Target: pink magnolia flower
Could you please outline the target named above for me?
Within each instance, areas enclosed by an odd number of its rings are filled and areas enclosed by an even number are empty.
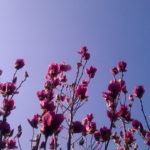
[[[18,70],[22,68],[25,64],[24,59],[18,59],[15,61],[14,68]]]
[[[54,77],[58,77],[57,76],[60,72],[59,64],[55,63],[53,63],[49,65],[48,70],[46,77],[48,79],[53,79]]]
[[[38,124],[40,119],[40,115],[39,114],[35,114],[35,116],[34,114],[31,120],[29,118],[28,120],[29,124],[34,128],[38,128]]]
[[[40,130],[44,135],[48,137],[49,136],[51,136],[54,132],[58,131],[57,130],[60,126],[64,119],[64,115],[62,114],[56,114],[53,112],[48,111],[48,112],[45,113],[42,118],[42,125],[40,129]]]
[[[81,123],[80,121],[74,121],[71,126],[71,129],[72,133],[82,133],[84,131],[84,127]]]
[[[47,81],[45,82],[44,87],[45,89],[47,89],[47,90],[51,90],[57,87],[58,85],[61,85],[60,77],[59,76],[54,78],[52,80],[48,76],[46,77],[47,78]],[[47,77],[48,77],[48,78]]]
[[[86,126],[88,123],[88,118],[86,116],[82,121],[82,125]]]
[[[51,81],[47,80],[44,84],[44,88],[47,90],[49,90],[53,89],[53,85]]]
[[[88,121],[92,121],[93,119],[94,118],[92,113],[88,113],[87,116]]]
[[[131,130],[127,130],[124,135],[123,137],[125,141],[125,143],[129,146],[133,143],[134,143],[135,140],[134,136],[134,132]]]
[[[118,112],[119,117],[121,117],[125,119],[125,120],[129,122],[130,121],[132,121],[131,116],[131,114],[128,108],[128,106],[124,105],[120,105]]]
[[[87,92],[87,88],[85,86],[81,85],[79,85],[75,91],[75,95],[81,100],[87,99],[87,94],[86,96]]]
[[[82,85],[86,87],[88,86],[88,84],[87,80],[83,79],[85,80],[82,80]]]
[[[0,83],[0,92],[3,96],[4,97],[14,94],[17,94],[19,92],[17,91],[16,90],[16,84],[15,84],[11,82],[6,82],[8,83]]]
[[[111,135],[111,130],[104,126],[105,127],[100,128],[100,140],[104,142],[105,141],[109,140]]]
[[[69,71],[70,69],[71,71],[71,66],[64,63],[62,63],[58,66],[60,67],[60,71],[65,72]]]
[[[52,83],[53,87],[54,88],[55,88],[59,85],[61,85],[61,83],[59,82],[61,82],[59,78],[58,76],[58,78],[54,78]]]
[[[89,60],[90,58],[90,53],[84,53],[83,55],[82,53],[82,58],[85,60]]]
[[[41,90],[43,91],[39,91],[38,90],[37,95],[40,101],[44,101],[42,100],[47,99],[51,101],[54,97],[54,94],[53,90]]]
[[[56,106],[55,108],[54,102],[47,99],[43,99],[45,100],[40,101],[40,104],[41,108],[51,112],[55,110]]]
[[[110,121],[111,121],[115,122],[118,118],[119,115],[118,112],[111,110],[107,110],[107,115]]]
[[[3,104],[2,109],[9,112],[17,107],[14,106],[14,101],[15,100],[6,98],[2,100],[4,101],[2,102]]]
[[[83,46],[83,48],[82,46],[78,52],[79,54],[83,54],[87,52],[88,50],[86,46]]]
[[[37,95],[40,101],[46,98],[47,94],[48,93],[44,90],[40,91],[39,92],[38,90]]]
[[[133,120],[132,122],[132,126],[134,130],[138,130],[142,131],[143,129],[143,127],[140,121],[136,120]]]
[[[9,135],[11,131],[9,123],[5,122],[4,123],[1,119],[0,121],[0,130],[2,131],[2,135]]]
[[[123,61],[122,61],[118,62],[117,68],[118,70],[118,72],[126,72],[127,70],[126,69],[127,63]]]
[[[88,53],[88,50],[86,46],[85,46],[81,47],[81,48],[78,53],[82,56],[80,57],[83,58],[85,60],[89,60],[90,58],[90,53]]]
[[[135,87],[134,90],[134,96],[140,99],[141,99],[145,91],[144,86],[140,86],[142,85]]]
[[[111,94],[112,92],[113,97],[116,98],[117,96],[121,91],[121,86],[119,81],[117,80],[111,80],[108,87],[108,90]]]
[[[88,121],[87,125],[85,126],[86,132],[86,134],[90,134],[95,132],[96,130],[96,124],[97,123],[93,122]]]
[[[106,99],[106,106],[111,108],[112,106],[112,108],[115,107],[114,98],[113,93],[109,92],[104,92],[103,91],[102,96],[104,99],[105,101]]]
[[[110,70],[113,75],[114,75],[118,74],[118,70],[117,67],[115,67]]]
[[[10,139],[12,140],[7,140],[6,145],[7,148],[9,149],[13,149],[17,148],[16,144],[16,140],[14,139]]]
[[[128,98],[130,102],[131,100],[131,103],[134,99],[132,94],[130,94]]]
[[[95,74],[97,70],[97,68],[96,68],[92,66],[88,69],[87,67],[86,72],[89,77],[90,78],[94,78]]]

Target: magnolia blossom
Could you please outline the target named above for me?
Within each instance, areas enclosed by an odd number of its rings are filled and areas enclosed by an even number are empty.
[[[39,114],[35,114],[35,116],[34,114],[31,120],[29,118],[28,120],[29,124],[34,128],[38,128],[38,124],[40,119],[40,115]]]
[[[131,114],[128,108],[128,106],[124,105],[120,105],[118,112],[119,117],[121,117],[125,119],[127,121],[131,121],[132,119],[131,118]]]
[[[72,133],[82,133],[84,131],[84,127],[81,123],[80,121],[74,121],[71,126],[71,129]]]
[[[95,132],[96,130],[96,123],[94,122],[89,121],[85,127],[86,130],[86,134],[91,134]]]
[[[87,92],[87,88],[84,86],[83,85],[79,85],[77,89],[75,91],[76,96],[81,100],[83,100],[87,98],[87,94],[86,96]]]
[[[18,70],[22,68],[25,64],[24,59],[18,59],[15,61],[14,68],[16,68]]]
[[[45,113],[42,118],[42,124],[40,130],[44,135],[48,137],[49,136],[51,136],[54,132],[58,131],[57,130],[60,126],[64,119],[64,115],[62,114],[56,114],[53,112],[48,111],[48,112]]]
[[[88,121],[92,121],[93,119],[94,118],[92,113],[88,113],[87,116]]]
[[[85,60],[89,60],[90,58],[90,53],[88,53],[88,50],[86,46],[82,46],[84,47],[81,47],[78,53],[82,56],[80,57],[83,58]]]
[[[134,99],[132,94],[130,94],[128,98],[130,102],[131,100],[131,103]]]
[[[110,70],[113,75],[114,75],[118,74],[118,70],[117,67],[115,67]]]
[[[10,126],[10,124],[1,120],[0,121],[0,130],[2,131],[2,135],[9,135],[11,131]]]
[[[119,115],[118,112],[111,110],[107,110],[107,115],[110,121],[114,122],[118,119]]]
[[[134,136],[134,132],[131,130],[127,130],[124,135],[125,136],[123,136],[126,144],[130,146],[133,142],[134,144],[135,139]]]
[[[100,140],[104,142],[105,141],[109,140],[111,135],[111,130],[104,126],[105,127],[100,128]]]
[[[140,86],[142,85],[135,87],[134,90],[134,96],[140,99],[141,99],[145,91],[144,86]]]
[[[43,99],[45,100],[40,101],[40,105],[42,109],[46,109],[46,110],[51,112],[55,110],[56,106],[55,108],[54,102],[47,99]]]
[[[46,77],[46,78],[53,79],[54,77],[58,77],[57,76],[60,72],[59,64],[55,63],[53,63],[49,65],[48,70]]]
[[[17,91],[16,90],[16,84],[15,84],[11,82],[7,82],[5,83],[0,83],[0,92],[3,96],[4,97],[14,94],[17,94],[19,92]]]
[[[127,70],[126,69],[127,63],[123,61],[119,61],[121,62],[118,62],[117,66],[118,72],[126,72]]]
[[[37,95],[40,101],[41,100],[42,100],[46,98],[47,94],[45,90],[41,90],[43,91],[39,91],[38,90]]]
[[[132,126],[134,130],[138,130],[142,131],[143,129],[143,127],[140,121],[136,120],[133,120],[132,122]]]
[[[65,71],[63,72],[70,71],[71,70],[71,66],[67,64],[63,63],[62,63],[59,65],[60,71]]]
[[[15,109],[14,102],[14,100],[13,99],[9,99],[5,98],[4,100],[3,98],[3,104],[2,109],[9,112],[14,109]]]
[[[117,80],[111,80],[108,87],[108,90],[111,94],[112,92],[113,98],[114,98],[118,97],[117,96],[121,91],[121,85],[119,81]]]
[[[86,72],[89,77],[90,78],[94,78],[95,74],[97,70],[97,68],[96,68],[92,66],[88,69],[87,67]]]
[[[13,149],[17,148],[16,144],[16,140],[14,139],[10,139],[12,140],[7,140],[6,143],[6,147],[9,149]]]

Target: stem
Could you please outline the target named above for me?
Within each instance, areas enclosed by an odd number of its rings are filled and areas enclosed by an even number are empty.
[[[13,81],[16,76],[18,70],[16,69],[13,75],[13,78],[12,83]]]
[[[36,145],[35,150],[38,150],[39,145],[41,136],[41,133],[40,133],[37,138],[38,138],[37,141]]]
[[[22,85],[27,79],[25,76],[24,81],[23,79],[17,88],[16,88],[14,92],[11,96],[11,100],[14,96],[16,91],[17,93],[18,89],[20,89]]]
[[[70,115],[70,120],[68,133],[68,137],[67,146],[67,150],[71,150],[71,141],[72,137],[71,133],[72,135],[71,131],[71,127],[73,120],[73,103],[71,108]]]
[[[146,122],[147,127],[150,132],[150,128],[145,114],[143,104],[141,99],[140,98],[141,110],[142,112],[145,120]]]
[[[126,131],[126,128],[125,124],[124,119],[121,119],[123,127],[124,133],[125,135]],[[124,141],[125,150],[129,150],[129,148],[128,143],[127,145]]]
[[[22,150],[19,138],[17,138],[18,140],[19,149]]]
[[[54,137],[54,150],[57,150],[57,138],[55,134]]]
[[[45,136],[45,145],[44,150],[46,150],[46,147],[48,138],[49,137]]]
[[[31,145],[31,150],[33,146],[33,144],[34,132],[34,128],[31,129],[33,129],[32,132],[33,130],[32,134]]]

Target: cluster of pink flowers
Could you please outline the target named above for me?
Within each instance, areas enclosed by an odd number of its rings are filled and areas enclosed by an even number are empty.
[[[37,91],[37,97],[41,111],[39,114],[35,113],[32,118],[27,120],[33,131],[30,141],[31,141],[31,150],[37,150],[42,149],[46,150],[49,149],[53,150],[62,149],[61,143],[65,140],[67,150],[75,149],[94,150],[106,150],[110,148],[113,143],[117,150],[129,150],[131,149],[138,150],[138,145],[136,134],[143,139],[143,143],[150,149],[150,127],[143,106],[143,101],[142,99],[145,92],[144,86],[140,85],[135,87],[132,93],[128,94],[127,86],[124,77],[127,70],[127,63],[121,60],[111,71],[113,78],[109,83],[106,91],[101,94],[106,103],[108,122],[107,126],[98,127],[98,124],[94,121],[94,117],[92,113],[88,113],[82,120],[76,118],[76,113],[89,101],[88,90],[90,82],[95,76],[98,69],[92,66],[87,67],[87,63],[91,57],[87,47],[83,45],[78,52],[80,56],[80,61],[76,65],[76,69],[75,79],[71,82],[67,76],[67,72],[71,70],[71,66],[65,63],[53,63],[49,65],[45,78],[45,82],[42,90]],[[17,82],[17,71],[24,67],[25,63],[23,59],[17,59],[14,64],[15,72],[11,82],[0,83],[0,93],[2,97],[2,103],[0,109],[0,150],[9,149],[22,149],[21,144],[19,140],[22,134],[22,128],[19,124],[16,133],[14,131],[8,121],[8,118],[16,107],[15,103],[14,96],[19,93],[19,89],[26,80],[29,74],[25,71],[24,78],[19,85]],[[142,116],[144,117],[146,128],[143,123],[132,116],[132,110],[135,100],[133,99],[138,99],[140,104]],[[0,77],[2,74],[2,70],[0,70]]]
[[[150,130],[146,115],[145,114],[142,101],[141,98],[142,98],[145,91],[144,87],[140,85],[135,87],[134,90],[133,94],[129,94],[129,101],[126,100],[126,99],[128,92],[124,78],[123,80],[126,71],[127,63],[123,61],[119,61],[121,62],[118,62],[117,66],[110,70],[114,78],[110,83],[109,83],[107,92],[103,92],[102,96],[106,102],[106,106],[108,107],[107,114],[108,117],[110,122],[110,127],[109,129],[111,133],[110,137],[107,141],[106,144],[105,149],[107,149],[109,144],[112,139],[116,145],[118,150],[125,150],[134,149],[138,149],[138,143],[136,143],[136,141],[135,132],[136,132],[144,139],[144,143],[146,143],[149,147],[149,140],[148,136],[147,136]],[[134,97],[139,99],[140,101],[142,114],[143,114],[147,127],[147,129],[144,129],[142,123],[138,120],[134,119],[131,115],[131,111],[134,101]],[[118,79],[117,78],[121,72],[121,77],[122,78]],[[120,125],[120,132],[119,134],[119,129],[116,127]]]
[[[25,64],[23,59],[18,59],[15,61],[14,68],[16,69],[11,82],[0,83],[0,93],[2,97],[2,105],[0,111],[0,118],[1,116],[0,125],[0,149],[14,149],[18,148],[16,144],[16,138],[19,143],[19,139],[22,133],[22,129],[20,125],[19,124],[17,132],[18,133],[14,134],[14,129],[11,129],[10,123],[8,122],[8,118],[13,110],[16,108],[15,104],[14,95],[18,94],[19,93],[18,91],[21,86],[25,81],[27,77],[28,76],[24,76],[24,80],[17,86],[17,71],[22,68]],[[0,72],[0,75],[2,75],[2,69]],[[27,73],[28,72],[24,73],[27,74]],[[21,148],[21,146],[18,147]]]
[[[38,149],[38,147],[46,149],[46,146],[48,138],[52,136],[51,140],[49,143],[49,147],[57,147],[57,137],[61,130],[62,130],[62,126],[61,125],[64,120],[65,117],[63,113],[58,113],[57,104],[58,101],[62,101],[66,98],[65,97],[64,95],[57,95],[56,97],[55,93],[56,89],[63,85],[64,84],[66,84],[67,80],[65,73],[66,72],[70,70],[71,70],[71,66],[64,63],[59,64],[55,63],[51,63],[53,64],[49,65],[47,74],[46,75],[46,80],[44,84],[44,89],[41,89],[43,90],[37,92],[37,97],[38,97],[41,109],[41,114],[37,114],[33,115],[32,119],[28,119],[29,124],[30,124],[33,129],[38,129],[39,127],[40,133],[34,137],[39,137],[35,139],[37,140],[33,140],[32,139],[33,143],[32,149]],[[45,140],[40,142],[41,138],[41,135],[43,135]],[[54,144],[56,145],[52,145],[52,143]]]

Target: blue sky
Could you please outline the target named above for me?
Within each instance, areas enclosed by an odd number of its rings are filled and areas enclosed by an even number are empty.
[[[116,65],[118,61],[123,60],[128,63],[126,79],[127,81],[127,86],[130,92],[133,92],[134,86],[144,84],[146,91],[144,97],[146,113],[150,115],[149,106],[150,88],[149,83],[150,71],[149,67],[150,49],[150,21],[149,17],[150,11],[150,1],[148,0],[95,0],[78,0],[74,1],[68,0],[61,1],[57,0],[46,0],[42,1],[38,0],[0,0],[0,68],[4,71],[1,80],[4,81],[11,79],[13,72],[13,64],[16,58],[24,58],[26,63],[25,69],[29,72],[30,77],[21,89],[20,94],[15,97],[16,101],[17,109],[13,112],[11,121],[13,126],[15,126],[21,123],[24,130],[24,134],[22,138],[23,145],[23,149],[30,149],[27,145],[31,135],[30,133],[31,129],[27,123],[27,118],[29,118],[35,113],[39,111],[39,106],[36,94],[37,90],[41,90],[43,86],[45,74],[46,74],[48,65],[53,62],[60,62],[64,61],[74,66],[79,57],[78,57],[77,52],[82,45],[87,45],[91,54],[91,59],[89,65],[93,65],[99,69],[94,80],[93,81],[89,90],[89,105],[85,105],[85,116],[89,109],[95,114],[95,118],[100,126],[104,125],[108,121],[104,118],[106,109],[104,101],[101,96],[102,91],[105,91],[109,82],[112,78],[110,74],[109,70]],[[20,78],[24,72],[23,70],[19,74]],[[139,112],[135,106],[135,114]],[[74,74],[75,73],[70,73],[70,79]]]

